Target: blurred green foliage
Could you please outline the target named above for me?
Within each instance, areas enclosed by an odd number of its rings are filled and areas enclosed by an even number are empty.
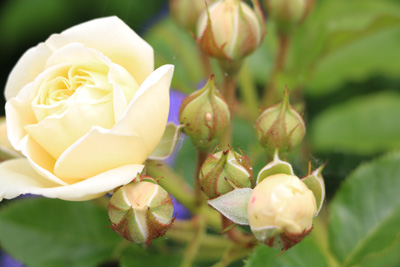
[[[246,266],[317,266],[399,266],[399,205],[398,198],[400,175],[400,158],[398,153],[389,153],[400,148],[400,9],[400,2],[396,0],[319,0],[313,11],[294,33],[284,70],[277,75],[277,87],[282,91],[287,84],[292,93],[295,104],[303,108],[307,126],[306,142],[289,156],[297,173],[305,174],[308,159],[315,168],[328,161],[324,174],[328,195],[327,206],[310,237],[281,256],[276,257],[279,252],[260,245],[246,261]],[[171,18],[159,16],[167,6],[165,0],[147,0],[145,4],[137,0],[8,0],[0,3],[0,58],[1,66],[0,85],[4,87],[8,73],[25,50],[46,39],[50,34],[61,31],[75,24],[97,17],[117,15],[149,42],[155,50],[156,67],[168,63],[176,65],[172,87],[186,93],[194,91],[208,76],[201,63],[201,55],[192,36],[177,26]],[[100,238],[104,231],[98,226],[108,224],[96,205],[81,203],[68,203],[59,201],[23,199],[0,207],[0,227],[9,230],[0,232],[0,244],[9,252],[33,266],[47,266],[55,263],[80,262],[92,266],[103,260],[115,259],[116,237],[110,231]],[[278,45],[275,24],[267,20],[267,33],[263,45],[247,59],[240,75],[238,97],[242,100],[240,116],[233,121],[233,147],[239,146],[250,158],[256,174],[265,164],[265,154],[258,144],[253,129],[254,118],[261,103],[261,96],[272,70]],[[179,255],[171,254],[153,258],[142,247],[132,246],[118,252],[123,266],[130,266],[135,263],[179,262]],[[195,166],[195,149],[187,138],[181,146],[174,169],[191,184]],[[53,221],[51,225],[37,217],[41,214],[53,218],[61,210],[66,213],[64,220]],[[220,82],[221,74],[212,59],[212,68]],[[93,224],[92,234],[85,233],[88,222]],[[35,246],[43,250],[51,249],[49,253],[38,253]],[[141,255],[135,261],[127,255]],[[28,213],[30,221],[25,221]],[[71,218],[81,218],[77,222]],[[73,237],[81,237],[73,242]],[[43,211],[41,205],[48,207]]]

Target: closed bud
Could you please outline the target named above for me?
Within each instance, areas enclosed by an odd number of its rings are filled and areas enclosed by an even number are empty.
[[[215,198],[231,191],[237,188],[251,188],[254,186],[253,171],[249,159],[243,154],[236,153],[232,148],[208,156],[201,168],[199,178],[200,187],[209,198]]]
[[[195,33],[196,29],[197,21],[200,14],[204,11],[206,7],[206,3],[209,5],[216,1],[214,0],[169,0],[169,4],[170,12],[174,20],[183,28]]]
[[[266,0],[265,3],[268,15],[278,24],[278,28],[282,31],[287,31],[291,29],[291,27],[297,23],[304,17],[307,10],[307,0]]]
[[[123,186],[116,190],[109,203],[108,208],[109,217],[112,224],[112,229],[124,238],[132,242],[139,243],[145,243],[149,244],[154,239],[164,235],[166,231],[172,224],[175,219],[173,217],[173,204],[170,195],[150,177],[143,177],[138,177],[130,184]]]
[[[272,247],[281,249],[285,251],[299,242],[312,230],[312,218],[316,215],[317,211],[316,201],[313,193],[297,176],[282,174],[277,174],[268,177],[263,180],[255,187],[250,196],[248,204],[248,218],[251,230],[255,236],[260,242]]]
[[[219,138],[226,130],[230,122],[230,113],[228,105],[226,103],[215,87],[214,80],[214,75],[212,75],[203,89],[197,91],[186,97],[182,103],[179,114],[179,122],[184,125],[183,131],[189,136],[196,147],[201,150],[207,150],[215,146]]]
[[[264,22],[262,13],[258,1],[253,1],[254,10],[244,2],[237,0],[220,0],[210,6],[201,14],[197,24],[197,32],[198,42],[201,48],[209,55],[218,59],[234,61],[242,59],[256,49],[262,42],[264,35]]]
[[[284,100],[278,104],[267,108],[260,114],[255,124],[255,129],[256,135],[261,145],[267,149],[272,155],[277,148],[281,152],[291,151],[292,148],[300,144],[305,134],[305,124],[303,119],[299,113],[289,104],[289,93],[286,88],[284,95]]]

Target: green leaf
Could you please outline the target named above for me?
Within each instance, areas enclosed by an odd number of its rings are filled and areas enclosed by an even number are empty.
[[[154,266],[173,267],[180,266],[182,260],[182,256],[175,252],[171,251],[166,247],[164,253],[159,251],[151,250],[151,247],[147,247],[147,250],[143,245],[133,244],[128,247],[128,248],[124,250],[121,256],[120,265],[121,267],[142,266]]]
[[[361,166],[352,173],[347,179],[331,203],[330,210],[329,232],[331,249],[344,266],[350,266],[358,263],[367,257],[381,253],[393,246],[400,236],[399,228],[400,222],[400,200],[399,196],[400,188],[400,153],[398,152],[386,156]]]
[[[293,77],[299,77],[306,86],[306,93],[313,96],[319,96],[328,94],[340,89],[343,84],[349,81],[357,81],[362,80],[372,75],[382,75],[386,77],[397,77],[400,66],[400,53],[396,53],[400,44],[400,6],[398,1],[354,0],[350,1],[336,0],[319,1],[313,12],[298,30],[294,36],[289,58],[289,71]]]
[[[105,227],[109,222],[106,210],[99,207],[92,202],[68,202],[54,199],[36,198],[27,198],[16,200],[3,206],[0,211],[0,241],[1,247],[18,260],[29,266],[96,266],[102,261],[111,259],[113,251],[122,239],[109,228]]]
[[[319,245],[310,237],[306,237],[303,241],[287,251],[282,255],[280,250],[273,249],[267,246],[263,245],[259,245],[250,256],[245,265],[247,267],[259,267],[272,266],[277,267],[281,266],[288,267],[306,267],[315,266],[322,267],[329,266],[328,261],[324,255]]]
[[[379,253],[373,254],[371,254],[364,258],[357,266],[368,267],[384,266],[387,267],[398,267],[400,262],[400,253],[399,255],[400,247],[400,240],[398,239],[392,246],[385,250]]]
[[[319,152],[344,152],[352,154],[372,154],[400,147],[400,125],[396,116],[400,113],[400,94],[388,91],[360,97],[354,98],[346,102],[328,109],[317,116],[311,124],[310,131],[311,141],[314,149]]]

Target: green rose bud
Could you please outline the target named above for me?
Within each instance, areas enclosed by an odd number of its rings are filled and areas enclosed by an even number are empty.
[[[279,104],[266,108],[260,115],[256,121],[255,128],[256,135],[261,145],[267,149],[272,155],[277,148],[281,152],[291,151],[292,148],[300,144],[305,134],[305,124],[303,119],[299,113],[289,104],[289,93],[286,88],[284,95],[284,100]]]
[[[200,16],[197,25],[197,30],[198,42],[201,48],[208,54],[213,57],[223,60],[227,60],[234,61],[242,59],[256,49],[262,42],[264,35],[264,22],[262,13],[258,1],[253,1],[254,10],[243,1],[235,0],[220,0],[208,7]]]
[[[218,140],[217,140],[226,130],[230,122],[230,113],[228,105],[226,103],[215,87],[214,80],[214,75],[212,75],[203,89],[196,91],[183,100],[179,114],[179,122],[184,125],[183,131],[190,137],[194,145],[202,150],[207,150],[215,146]]]
[[[313,193],[297,176],[282,174],[275,174],[264,179],[255,187],[250,196],[248,204],[248,219],[252,232],[259,241],[271,247],[287,250],[302,240],[312,229],[312,219],[317,213],[317,207],[315,198]]]
[[[150,177],[137,177],[132,183],[123,186],[116,190],[109,203],[108,208],[109,217],[112,224],[112,229],[124,238],[132,242],[149,244],[154,239],[164,235],[166,231],[172,224],[175,218],[172,218],[173,212],[173,207],[172,200],[168,193]]]
[[[215,198],[231,191],[236,188],[251,188],[254,186],[253,171],[249,159],[243,154],[236,153],[232,148],[208,156],[201,168],[199,178],[200,187],[209,198]]]
[[[266,0],[265,3],[266,8],[269,15],[278,25],[279,30],[282,32],[287,32],[291,30],[293,26],[301,20],[305,15],[307,11],[307,0]]]

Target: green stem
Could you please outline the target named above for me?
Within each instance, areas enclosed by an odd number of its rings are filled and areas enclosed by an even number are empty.
[[[240,231],[239,230],[238,228],[234,227],[226,232],[225,232],[228,238],[234,242],[244,247],[253,247],[257,242],[253,234],[246,234]],[[225,229],[231,225],[232,223],[231,221],[221,214],[222,220],[222,228]]]
[[[276,87],[276,79],[278,74],[283,71],[287,55],[288,50],[290,46],[290,36],[282,33],[278,33],[279,43],[277,55],[274,67],[269,78],[269,80],[265,88],[264,94],[262,102],[264,107],[267,107],[279,101],[280,96]]]
[[[200,207],[205,203],[205,199],[198,180],[200,174],[201,168],[209,153],[207,152],[209,151],[204,151],[197,149],[197,157],[196,168],[194,176],[194,180],[195,196],[196,207]]]
[[[232,77],[228,75],[224,75],[224,79],[222,89],[222,93],[224,98],[228,105],[231,115],[231,121],[234,113],[234,107],[236,90],[236,86],[237,82],[235,77]],[[232,141],[232,123],[230,123],[227,129],[224,133],[220,139],[220,149],[224,149],[228,148],[228,145],[231,145]]]
[[[255,121],[259,113],[258,109],[259,105],[258,96],[257,96],[255,84],[252,76],[249,69],[248,64],[244,64],[240,73],[239,78],[240,87],[239,87],[243,97],[243,101],[245,110],[244,112],[247,112],[249,117],[250,121]]]
[[[181,265],[183,267],[189,267],[193,266],[193,263],[196,258],[197,255],[200,247],[200,245],[204,237],[206,228],[206,221],[204,217],[200,214],[195,219],[195,224],[196,224],[193,238],[188,245],[186,251],[185,250],[183,261]]]
[[[161,161],[146,161],[146,168],[147,174],[153,177],[162,177],[164,178],[159,180],[159,184],[172,195],[181,203],[187,208],[191,211],[196,211],[196,204],[193,189],[189,187],[184,179],[180,176],[175,173],[168,165]]]
[[[176,220],[173,225],[166,233],[165,237],[166,237],[176,242],[181,243],[187,243],[193,240],[195,235],[194,231],[195,229],[194,225],[192,220],[186,220],[184,221]],[[200,242],[200,246],[205,248],[221,250],[226,248],[231,242],[225,238],[221,236],[212,235],[208,234],[204,234]]]
[[[172,195],[181,203],[193,214],[199,213],[199,209],[196,205],[196,200],[194,196],[194,190],[188,186],[185,180],[180,176],[175,173],[168,165],[161,161],[146,161],[147,174],[153,177],[163,177],[163,179],[160,179],[159,184]],[[216,231],[219,232],[221,231],[221,220],[218,212],[213,209],[205,205],[201,207],[201,211],[206,219],[208,224]]]
[[[220,261],[212,266],[213,267],[222,267],[229,266],[229,264],[235,261],[243,258],[249,254],[252,250],[252,248],[243,248],[242,246],[238,245],[230,245],[226,250],[226,251]]]

